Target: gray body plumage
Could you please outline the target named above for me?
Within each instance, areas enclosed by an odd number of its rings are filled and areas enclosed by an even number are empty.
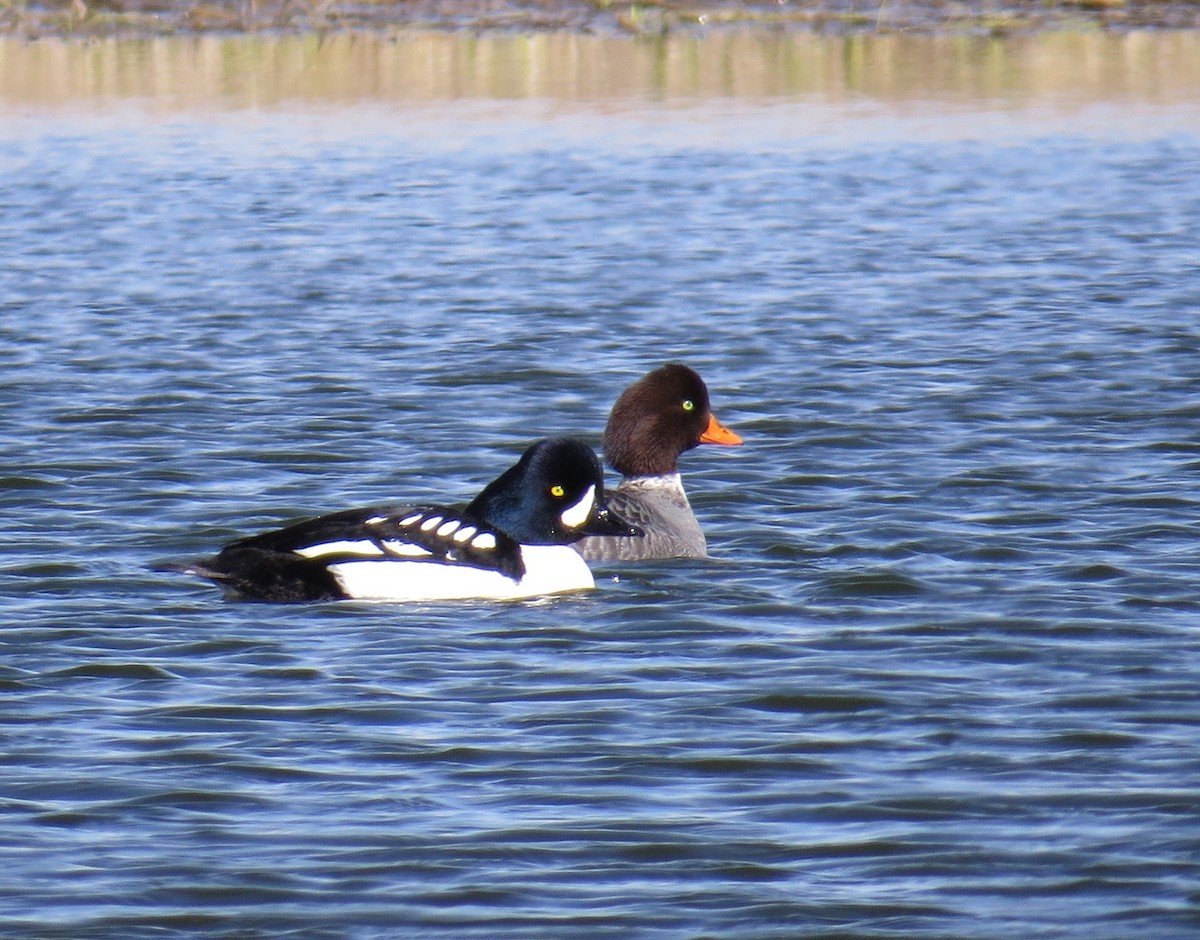
[[[654,558],[707,558],[706,539],[689,503],[679,473],[667,475],[626,479],[608,493],[609,506],[622,517],[645,532],[642,538],[587,537],[576,544],[576,548],[588,562],[633,561]]]

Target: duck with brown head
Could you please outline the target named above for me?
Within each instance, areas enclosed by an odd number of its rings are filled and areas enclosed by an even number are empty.
[[[603,439],[606,462],[623,476],[619,486],[608,494],[610,504],[619,515],[646,532],[639,540],[589,536],[576,544],[576,549],[589,561],[600,561],[707,556],[707,541],[691,508],[678,470],[679,455],[701,444],[740,445],[743,439],[723,425],[712,412],[707,387],[695,370],[680,364],[668,364],[654,370],[623,391],[612,409]]]

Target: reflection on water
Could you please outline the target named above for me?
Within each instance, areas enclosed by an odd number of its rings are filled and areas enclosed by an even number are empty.
[[[681,35],[657,40],[561,33],[519,35],[419,34],[156,39],[76,42],[0,40],[0,103],[51,106],[84,101],[112,102],[148,97],[165,106],[270,107],[296,101],[314,104],[365,100],[422,103],[468,98],[589,102],[633,98],[685,103],[688,99],[816,97],[830,102],[863,97],[895,102],[936,99],[1014,102],[1060,96],[1076,103],[1100,99],[1175,104],[1195,101],[1200,85],[1200,33],[1138,32],[1125,34],[1060,32],[1001,39],[967,35],[823,37],[807,34],[728,33],[701,38]]]

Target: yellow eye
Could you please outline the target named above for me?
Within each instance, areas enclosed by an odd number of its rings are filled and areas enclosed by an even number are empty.
[[[550,488],[551,496],[562,498],[565,494],[565,490],[563,486],[556,484]]]
[[[690,412],[695,409],[695,403],[691,400],[683,400],[682,406],[684,410]]]

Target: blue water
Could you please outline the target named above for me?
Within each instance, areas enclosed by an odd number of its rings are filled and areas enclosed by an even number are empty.
[[[773,140],[768,132],[711,146],[652,135],[560,133],[555,122],[437,139],[352,111],[337,120],[293,114],[92,120],[26,116],[0,135],[0,360],[3,368],[0,677],[0,932],[6,937],[491,937],[1188,938],[1200,935],[1200,262],[1200,137],[1184,134]],[[615,393],[651,366],[685,360],[707,377],[717,414],[746,438],[745,448],[692,451],[683,469],[714,558],[599,570],[597,591],[548,603],[276,606],[223,603],[212,588],[146,566],[206,554],[235,536],[310,514],[379,501],[469,498],[538,436],[567,433],[596,444]]]

